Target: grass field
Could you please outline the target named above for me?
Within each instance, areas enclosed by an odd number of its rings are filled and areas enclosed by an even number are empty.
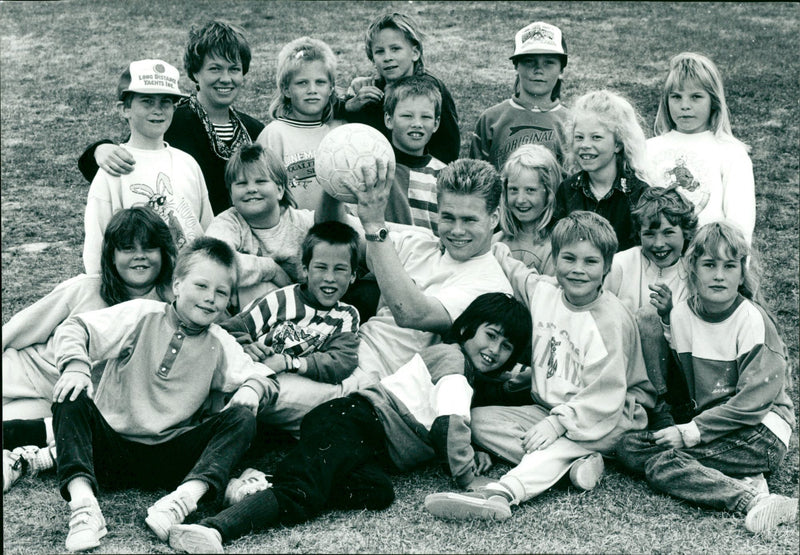
[[[2,180],[2,322],[81,270],[82,218],[88,188],[75,163],[86,145],[99,137],[122,139],[127,131],[112,108],[117,77],[129,60],[158,57],[180,67],[188,25],[221,16],[245,28],[253,50],[253,60],[239,108],[263,120],[273,91],[277,51],[287,41],[306,33],[329,42],[339,57],[339,86],[371,69],[363,50],[363,33],[370,18],[389,8],[415,15],[428,36],[424,42],[427,67],[441,77],[453,94],[459,112],[464,148],[480,111],[510,95],[514,73],[509,61],[515,30],[539,18],[561,26],[570,51],[563,98],[566,104],[590,89],[607,87],[627,95],[642,113],[649,137],[669,57],[684,50],[701,51],[714,59],[724,75],[735,135],[751,145],[758,200],[755,246],[762,252],[764,293],[789,347],[795,382],[792,396],[797,407],[798,315],[798,219],[800,134],[798,36],[800,5],[785,3],[690,4],[686,3],[406,2],[185,2],[42,2],[0,3],[0,176]],[[797,525],[755,537],[745,531],[737,515],[702,510],[653,492],[647,485],[618,472],[613,462],[598,489],[586,494],[560,485],[517,510],[512,519],[501,524],[443,522],[432,519],[422,509],[425,494],[453,488],[449,480],[435,465],[396,479],[397,502],[383,512],[332,512],[308,524],[248,536],[227,546],[228,551],[247,553],[359,552],[408,553],[435,552],[641,552],[798,553]],[[55,477],[25,478],[3,498],[3,546],[6,554],[63,552],[69,512],[56,490]],[[101,502],[110,530],[102,545],[103,552],[170,552],[147,531],[144,511],[162,492],[127,491],[102,495]],[[798,446],[796,433],[782,470],[768,479],[771,491],[798,496]],[[266,437],[246,462],[276,460],[287,446]],[[190,80],[182,78],[183,90],[192,90]]]

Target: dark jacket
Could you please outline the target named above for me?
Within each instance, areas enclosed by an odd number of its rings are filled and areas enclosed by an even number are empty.
[[[604,217],[610,222],[616,233],[619,244],[618,251],[623,251],[640,244],[637,231],[632,219],[631,212],[638,202],[643,192],[650,186],[636,177],[633,172],[619,172],[610,192],[603,199],[597,200],[591,192],[588,173],[582,171],[571,176],[560,184],[556,193],[553,221],[557,221],[574,211],[579,210],[592,211]]]

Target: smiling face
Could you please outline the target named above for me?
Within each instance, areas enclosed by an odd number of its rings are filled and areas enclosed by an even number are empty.
[[[732,305],[738,294],[738,289],[744,280],[742,264],[741,260],[733,258],[723,249],[715,256],[705,254],[697,259],[695,263],[693,280],[704,309],[712,314],[723,312]]]
[[[670,116],[679,132],[689,134],[700,133],[708,130],[712,107],[711,98],[706,90],[696,84],[689,82],[682,88],[672,91],[668,96],[668,104]]]
[[[558,282],[564,290],[567,301],[576,306],[583,306],[595,300],[598,296],[606,271],[601,251],[588,240],[582,240],[564,245],[558,253],[555,262],[555,274]]]
[[[435,114],[435,106],[434,101],[425,96],[409,96],[398,101],[392,116],[385,114],[385,125],[392,133],[392,142],[396,148],[408,154],[419,156],[423,154],[426,146],[434,132],[438,129],[439,119]]]
[[[372,46],[372,52],[373,62],[380,76],[389,84],[414,73],[414,63],[419,60],[420,56],[419,50],[409,42],[401,31],[391,28],[385,28],[376,33]]]
[[[463,349],[475,369],[483,373],[491,372],[497,370],[508,361],[513,352],[513,345],[504,335],[502,328],[496,324],[483,323],[478,326],[473,337],[464,342]]]
[[[161,271],[162,261],[160,247],[144,248],[136,241],[133,245],[115,249],[113,257],[114,265],[119,275],[132,297],[138,297],[147,294],[153,287]]]
[[[671,224],[663,215],[659,215],[659,220],[654,222],[651,218],[645,221],[640,231],[642,254],[659,268],[666,268],[675,264],[681,256],[685,241],[683,230],[680,226]]]
[[[346,244],[333,244],[322,241],[314,246],[309,264],[303,268],[307,273],[307,285],[309,293],[316,299],[319,304],[325,307],[333,307],[346,292],[348,288],[355,280],[355,274],[351,264],[351,257],[350,246]]]
[[[220,56],[211,53],[206,55],[200,70],[193,75],[199,89],[197,96],[199,103],[208,109],[227,109],[234,103],[240,91],[244,81],[242,63],[238,60],[232,62]]]
[[[317,121],[321,119],[325,108],[328,104],[332,90],[332,85],[323,61],[318,60],[302,63],[294,73],[288,84],[287,89],[282,93],[290,99],[294,118],[301,121]]]
[[[478,195],[462,195],[449,192],[444,192],[439,195],[438,202],[439,219],[438,230],[441,241],[447,252],[454,260],[465,261],[488,252],[491,246],[492,233],[499,220],[498,211],[488,212],[486,206],[486,201]]]
[[[280,215],[279,201],[283,198],[284,188],[272,180],[257,164],[245,164],[243,170],[231,184],[230,191],[232,205],[248,222],[268,219],[272,216]]]
[[[122,117],[128,121],[131,133],[131,145],[145,147],[160,146],[163,141],[163,135],[171,124],[174,112],[174,98],[168,95],[158,94],[129,93],[133,95],[130,100],[130,106],[125,106],[124,102],[120,103]]]
[[[232,293],[233,279],[231,270],[218,262],[203,255],[196,255],[197,259],[192,261],[185,276],[175,278],[173,282],[173,290],[176,310],[181,320],[190,325],[198,327],[207,327],[217,319],[226,309]]]
[[[535,169],[521,168],[518,174],[509,176],[506,191],[506,202],[514,217],[522,224],[523,228],[534,226],[538,221],[547,206],[548,193],[546,187],[541,183],[539,171]]]
[[[573,137],[573,147],[578,163],[583,170],[592,173],[601,171],[616,163],[616,154],[622,149],[616,142],[613,132],[606,126],[593,113],[583,113],[576,120]]]
[[[521,100],[538,101],[543,98],[549,100],[553,90],[559,78],[563,77],[563,70],[559,56],[551,54],[533,54],[519,57],[515,62],[517,74],[519,78]]]

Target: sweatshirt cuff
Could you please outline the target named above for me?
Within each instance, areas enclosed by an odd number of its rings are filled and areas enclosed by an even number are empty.
[[[67,372],[67,367],[73,362],[82,362],[84,365],[84,367],[80,369],[75,369],[69,370],[69,372],[80,373],[85,375],[91,377],[91,365],[89,361],[78,358],[73,358],[62,361],[58,367],[60,375]]]
[[[256,392],[259,397],[259,399],[263,399],[265,392],[265,388],[261,381],[256,379],[248,379],[240,386],[240,390],[243,387],[248,387]]]
[[[545,418],[545,419],[553,428],[557,434],[558,437],[562,436],[566,431],[566,427],[561,424],[557,416],[552,415]]]
[[[684,444],[688,449],[697,445],[701,442],[700,430],[694,421],[688,422],[690,423],[676,425],[681,435]]]

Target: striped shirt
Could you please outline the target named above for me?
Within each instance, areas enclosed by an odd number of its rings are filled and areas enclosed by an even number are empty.
[[[213,124],[214,130],[218,138],[226,143],[231,141],[233,139],[235,131],[235,127],[233,122],[229,122],[225,124]]]
[[[414,156],[401,152],[395,148],[395,154],[397,161],[395,176],[395,184],[390,195],[387,211],[387,217],[390,221],[427,228],[436,234],[438,226],[437,179],[440,170],[445,167],[444,163],[429,155]]]
[[[235,336],[248,335],[250,340],[272,348],[275,353],[304,358],[308,364],[307,377],[330,383],[337,383],[345,372],[348,376],[357,365],[359,315],[354,307],[340,301],[330,308],[321,306],[309,293],[305,285],[295,284],[271,292],[252,302],[237,315],[220,325]]]

